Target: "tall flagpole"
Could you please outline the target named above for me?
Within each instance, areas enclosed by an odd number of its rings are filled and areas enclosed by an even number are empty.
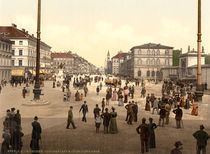
[[[202,43],[201,37],[202,33],[201,35],[201,0],[198,0],[198,26],[197,41],[197,82],[196,93],[195,91],[198,100],[202,100],[203,93],[202,84],[202,78],[201,74],[202,76],[201,71],[202,73],[201,66],[201,41]]]
[[[36,54],[36,73],[35,84],[33,92],[34,92],[34,100],[39,100],[40,98],[41,91],[40,88],[39,76],[40,68],[40,35],[41,31],[40,33],[41,16],[41,0],[38,0],[38,8],[37,23],[37,39]]]

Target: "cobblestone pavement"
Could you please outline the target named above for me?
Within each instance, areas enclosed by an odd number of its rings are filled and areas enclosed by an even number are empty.
[[[32,128],[31,123],[35,114],[40,118],[39,121],[43,129],[41,147],[44,152],[53,153],[65,153],[65,150],[70,151],[68,153],[93,153],[116,154],[135,154],[140,152],[140,138],[135,129],[140,124],[141,118],[146,117],[148,123],[148,118],[152,117],[157,124],[159,116],[155,114],[153,116],[151,113],[144,110],[145,104],[145,99],[140,98],[140,88],[136,86],[134,100],[138,102],[139,110],[138,118],[139,122],[135,123],[130,127],[125,121],[126,111],[124,107],[118,107],[116,102],[111,102],[108,108],[115,107],[118,114],[117,121],[119,132],[118,134],[103,134],[103,128],[101,126],[99,135],[95,133],[95,128],[93,116],[93,109],[97,102],[100,106],[102,98],[105,97],[105,92],[106,88],[104,86],[98,97],[95,93],[97,84],[93,84],[89,87],[89,92],[87,98],[85,98],[89,107],[89,112],[87,115],[87,123],[83,123],[81,120],[81,116],[78,111],[83,102],[75,102],[74,99],[75,89],[72,89],[72,96],[70,102],[63,102],[63,94],[60,88],[52,88],[52,81],[45,81],[44,94],[41,99],[48,100],[51,104],[44,106],[26,106],[22,104],[31,100],[33,96],[32,92],[26,99],[22,98],[21,93],[23,86],[17,88],[8,86],[3,89],[0,95],[0,122],[2,123],[7,109],[13,107],[20,110],[22,118],[22,128],[25,135],[23,138],[23,149],[25,152],[29,150],[29,146]],[[155,130],[156,136],[157,148],[149,152],[148,154],[169,154],[171,149],[173,149],[175,141],[180,140],[183,144],[183,153],[188,154],[195,153],[195,149],[196,142],[192,136],[193,132],[199,129],[199,124],[204,124],[206,130],[210,135],[210,130],[209,109],[210,109],[209,105],[210,97],[205,95],[202,103],[199,104],[199,116],[190,116],[191,110],[184,110],[184,114],[183,118],[184,124],[184,128],[176,130],[175,125],[174,115],[171,111],[170,118],[170,125],[163,127],[165,128],[159,127]],[[67,112],[71,104],[75,108],[73,109],[75,122],[77,129],[75,130],[72,129],[68,130],[65,129],[67,117]],[[151,83],[146,85],[147,92],[160,96],[161,88],[161,84],[156,85]],[[207,153],[210,153],[210,148],[207,147]],[[31,85],[30,89],[31,93],[33,88]],[[0,130],[2,130],[2,125],[0,125]]]

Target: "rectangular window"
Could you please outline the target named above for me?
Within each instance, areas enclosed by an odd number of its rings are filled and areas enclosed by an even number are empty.
[[[23,41],[19,41],[19,45],[23,45]]]
[[[15,45],[15,41],[11,41],[13,45],[14,43]]]
[[[19,55],[22,56],[22,50],[19,50]]]
[[[22,66],[22,60],[19,60],[19,66]]]
[[[12,66],[14,66],[14,60],[11,61]]]
[[[12,50],[12,54],[14,57],[15,53],[15,50]]]

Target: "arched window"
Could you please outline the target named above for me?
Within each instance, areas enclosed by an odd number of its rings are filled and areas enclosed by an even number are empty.
[[[153,48],[152,53],[152,55],[155,55],[155,50]]]
[[[156,55],[160,55],[160,50],[158,49],[156,53]]]
[[[155,71],[152,71],[152,77],[156,76],[155,75]]]
[[[141,70],[138,71],[138,75],[140,78],[141,74]]]
[[[151,65],[155,65],[155,60],[153,58],[151,61]]]
[[[148,65],[150,65],[150,60],[148,58],[146,61],[147,66]]]
[[[150,77],[150,71],[148,69],[147,73],[147,77]]]
[[[165,55],[169,55],[169,50],[167,48],[165,51]]]
[[[157,59],[156,61],[156,65],[160,65],[160,59]]]
[[[139,53],[141,56],[142,52],[140,48],[138,51],[138,55]]]
[[[157,77],[160,77],[160,71],[157,71],[156,74]]]
[[[165,59],[165,65],[169,65],[169,59]]]
[[[150,55],[150,50],[148,48],[147,53],[147,55]]]
[[[142,60],[140,58],[138,61],[138,65],[142,65]]]

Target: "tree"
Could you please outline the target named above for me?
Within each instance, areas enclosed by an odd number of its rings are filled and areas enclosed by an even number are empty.
[[[173,50],[173,66],[179,66],[179,57],[181,53],[181,50]]]
[[[205,56],[205,64],[210,64],[210,55],[206,55],[208,56]]]

